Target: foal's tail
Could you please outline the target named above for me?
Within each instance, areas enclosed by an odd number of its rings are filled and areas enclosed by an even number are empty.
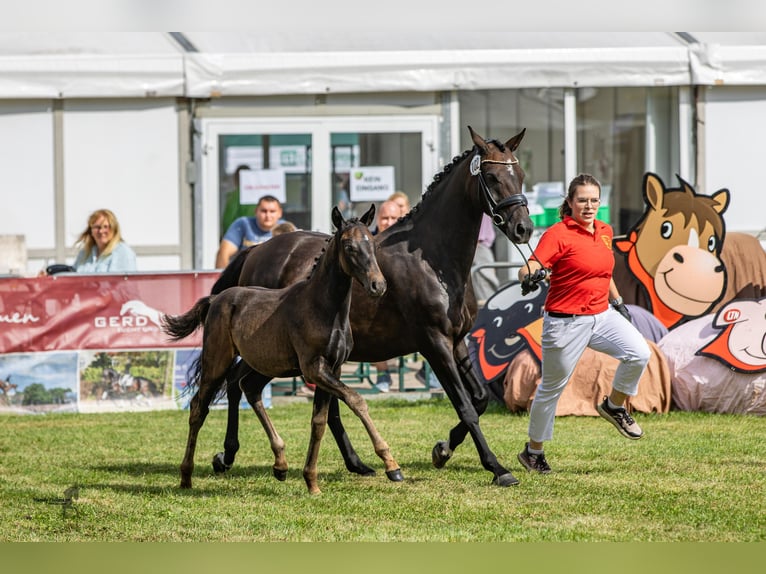
[[[164,315],[162,319],[162,328],[165,333],[169,335],[172,341],[177,341],[190,335],[204,323],[213,298],[213,295],[200,298],[191,309],[184,314],[172,316],[170,315]]]

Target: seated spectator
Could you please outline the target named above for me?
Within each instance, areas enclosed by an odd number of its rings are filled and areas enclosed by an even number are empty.
[[[245,216],[237,218],[229,227],[221,240],[216,259],[216,268],[223,268],[227,266],[230,260],[239,250],[265,241],[272,237],[272,230],[277,224],[282,223],[282,206],[278,199],[270,195],[266,195],[260,198],[256,206],[254,216]]]
[[[285,233],[296,231],[297,227],[293,223],[288,221],[283,222],[278,224],[272,229],[272,237]]]
[[[100,209],[95,211],[89,216],[87,226],[76,242],[81,248],[77,255],[73,266],[76,271],[87,273],[137,271],[135,251],[124,242],[121,233],[119,223],[113,212],[107,209]]]
[[[395,191],[388,197],[388,201],[393,201],[399,206],[400,210],[400,217],[405,215],[411,210],[409,197],[404,192],[400,191]]]

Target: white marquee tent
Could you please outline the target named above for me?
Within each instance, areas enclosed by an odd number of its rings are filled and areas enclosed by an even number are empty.
[[[566,33],[498,32],[460,36],[408,30],[347,31],[341,36],[331,31],[292,36],[280,31],[210,33],[114,32],[0,33],[0,98],[83,98],[175,96],[197,98],[281,94],[306,94],[395,91],[426,91],[522,87],[652,86],[657,85],[766,85],[766,33],[656,32],[570,32]]]

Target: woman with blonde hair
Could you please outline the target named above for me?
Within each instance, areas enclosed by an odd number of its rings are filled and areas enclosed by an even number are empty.
[[[393,201],[399,206],[400,210],[400,216],[406,215],[410,210],[410,201],[408,196],[402,191],[395,191],[388,197],[387,201]]]
[[[135,252],[122,239],[119,223],[113,212],[107,209],[100,209],[95,211],[89,216],[87,226],[78,239],[75,245],[81,247],[74,263],[75,271],[87,273],[137,271]]]

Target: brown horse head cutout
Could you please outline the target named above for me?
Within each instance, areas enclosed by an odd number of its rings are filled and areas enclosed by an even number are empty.
[[[720,300],[726,290],[726,271],[720,257],[725,231],[722,215],[729,203],[730,195],[728,189],[722,189],[709,196],[697,194],[688,183],[678,176],[680,188],[666,188],[661,179],[652,172],[644,175],[643,190],[646,211],[630,231],[627,239],[614,241],[615,248],[626,255],[628,268],[646,290],[650,303],[650,310],[667,328],[671,328],[683,320],[704,315]]]

